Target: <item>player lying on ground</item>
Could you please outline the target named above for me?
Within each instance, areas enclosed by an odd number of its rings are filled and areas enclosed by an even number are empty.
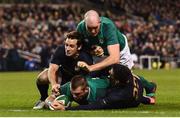
[[[111,109],[122,108],[137,107],[140,103],[149,104],[155,103],[155,99],[150,97],[144,97],[143,94],[143,89],[142,84],[138,77],[137,76],[133,76],[130,70],[125,66],[118,64],[114,64],[110,73],[110,87],[107,89],[106,94],[104,97],[96,98],[96,100],[90,103],[85,105],[81,105],[73,107],[69,107],[65,108],[62,104],[61,102],[54,100],[50,105],[53,109],[58,110],[86,110],[105,109]],[[92,93],[94,92],[88,93],[87,92],[89,91],[86,91],[86,94],[82,94],[88,89],[84,89],[84,92],[82,88],[85,88],[80,86],[79,87],[75,87],[77,88],[76,91],[70,87],[68,87],[72,89],[68,90],[71,91],[71,95],[69,95],[69,92],[68,93],[64,93],[62,94],[68,95],[75,98],[73,98],[79,101],[83,101],[83,99],[84,97],[84,100],[88,100],[88,96],[90,95],[93,96]]]
[[[104,97],[106,93],[107,89],[109,86],[109,80],[105,77],[97,78],[99,77],[93,78],[92,78],[88,76],[77,75],[73,77],[71,81],[65,84],[60,87],[60,92],[62,95],[66,95],[67,98],[68,96],[68,100],[72,102],[73,101],[74,101],[81,105],[85,104],[89,104],[94,102],[98,100],[97,99]],[[55,99],[54,95],[50,95],[46,100],[46,102],[49,106],[54,99]],[[54,105],[53,108],[55,107]]]
[[[70,81],[73,76],[79,74],[88,74],[83,71],[84,70],[79,70],[77,66],[77,61],[84,61],[89,64],[92,64],[93,62],[92,58],[86,53],[81,51],[82,45],[80,38],[81,37],[79,33],[77,31],[73,31],[69,33],[68,32],[65,42],[65,44],[58,47],[57,48],[55,52],[52,56],[49,66],[49,68],[42,71],[38,76],[36,83],[36,85],[39,91],[41,96],[39,101],[37,102],[33,108],[34,109],[40,109],[44,107],[45,102],[44,102],[47,97],[48,97],[48,93],[49,83],[51,83],[52,88],[52,92],[56,93],[57,95],[59,92],[60,84],[65,84],[65,83]]]

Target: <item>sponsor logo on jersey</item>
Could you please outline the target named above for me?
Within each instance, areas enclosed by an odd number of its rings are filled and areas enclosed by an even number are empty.
[[[104,40],[103,39],[99,39],[99,43],[102,44],[104,43]]]
[[[85,43],[89,43],[89,40],[86,38],[84,39]]]

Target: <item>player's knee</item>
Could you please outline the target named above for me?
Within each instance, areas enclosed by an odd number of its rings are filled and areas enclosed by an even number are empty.
[[[37,83],[40,84],[48,84],[49,83],[48,76],[48,69],[46,69],[38,75],[37,79]]]
[[[49,84],[49,82],[48,78],[37,78],[37,83],[40,84]]]

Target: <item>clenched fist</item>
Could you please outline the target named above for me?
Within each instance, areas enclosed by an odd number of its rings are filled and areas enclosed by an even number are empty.
[[[94,45],[90,48],[92,48],[91,54],[95,56],[96,56],[100,57],[104,55],[104,51],[101,46]]]
[[[77,65],[79,68],[88,72],[90,72],[89,66],[90,67],[87,63],[82,61],[78,61]]]

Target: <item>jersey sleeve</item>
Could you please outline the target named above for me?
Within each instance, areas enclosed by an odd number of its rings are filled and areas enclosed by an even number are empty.
[[[51,57],[50,63],[56,64],[59,65],[61,64],[64,56],[65,55],[64,48],[63,46],[60,46],[56,48],[55,52]]]
[[[83,26],[84,20],[82,20],[77,26],[76,30],[81,33],[83,32]]]
[[[93,110],[104,109],[108,109],[109,107],[109,105],[104,103],[105,102],[101,102],[97,101],[98,102],[95,102],[91,104],[84,105],[80,105],[72,107],[67,107],[66,110]]]
[[[70,82],[69,82],[65,84],[60,87],[60,93],[61,95],[65,95],[69,97],[70,101],[72,101],[72,96],[70,90]]]

